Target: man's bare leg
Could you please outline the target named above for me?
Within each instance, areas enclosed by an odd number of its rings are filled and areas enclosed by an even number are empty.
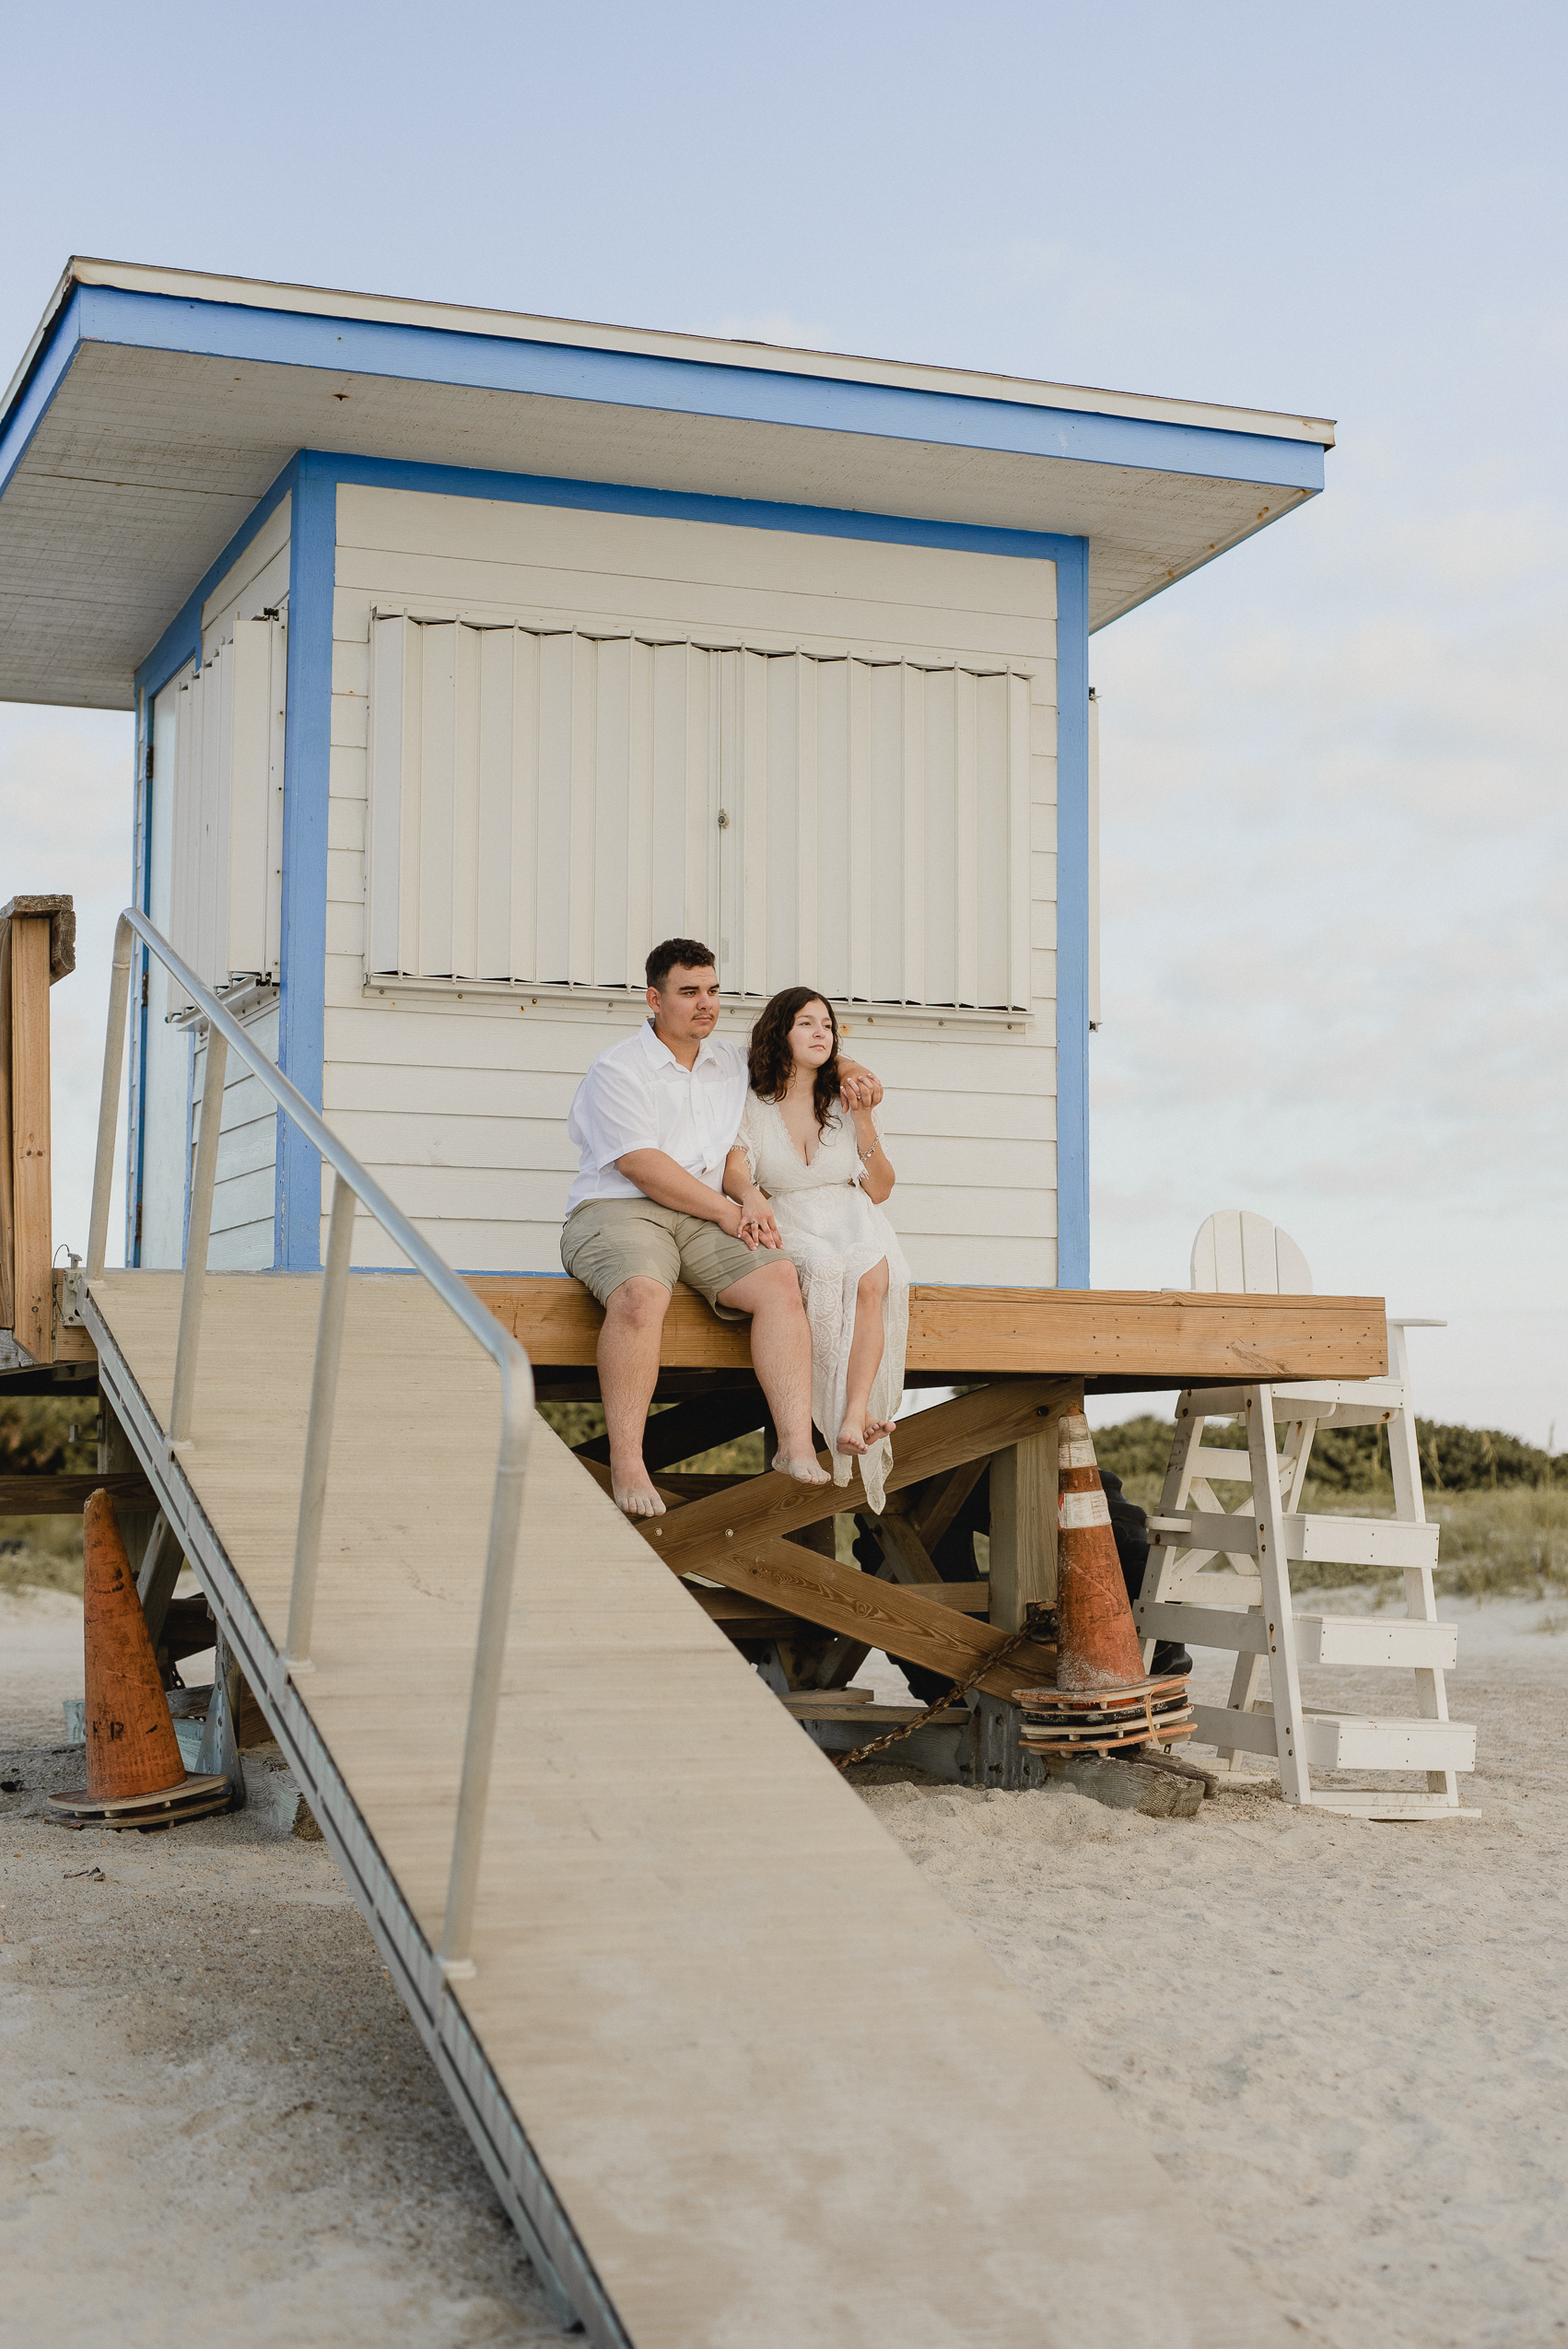
[[[672,1293],[659,1280],[634,1275],[611,1292],[597,1346],[597,1363],[611,1448],[612,1491],[616,1505],[631,1517],[648,1517],[664,1513],[665,1505],[654,1489],[643,1461],[642,1445],[649,1408],[657,1384],[662,1323]]]
[[[871,1420],[867,1415],[871,1390],[883,1358],[884,1344],[883,1308],[889,1277],[885,1256],[860,1277],[857,1289],[855,1323],[847,1372],[846,1407],[837,1449],[859,1456],[892,1431],[892,1423]]]
[[[720,1303],[752,1315],[751,1343],[753,1365],[765,1394],[779,1440],[773,1467],[804,1484],[822,1484],[830,1480],[816,1460],[812,1438],[810,1334],[793,1266],[775,1261],[747,1275],[719,1294]]]

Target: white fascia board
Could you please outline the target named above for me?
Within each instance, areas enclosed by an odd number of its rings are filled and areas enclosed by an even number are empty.
[[[638,355],[911,390],[1306,442],[1327,449],[1334,445],[1333,421],[1200,402],[1052,384],[961,368],[907,363],[656,330],[643,330],[485,310],[476,307],[370,295],[74,257],[0,408],[5,414],[73,285],[90,285],[213,302]]]

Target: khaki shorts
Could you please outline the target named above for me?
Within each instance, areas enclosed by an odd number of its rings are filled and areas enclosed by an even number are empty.
[[[615,1289],[632,1277],[652,1278],[672,1291],[679,1279],[701,1294],[720,1319],[738,1323],[749,1317],[738,1309],[718,1304],[718,1294],[766,1264],[791,1261],[783,1252],[762,1247],[750,1249],[709,1220],[690,1216],[649,1200],[619,1198],[583,1202],[568,1216],[562,1233],[561,1253],[565,1271],[583,1283],[603,1306]]]

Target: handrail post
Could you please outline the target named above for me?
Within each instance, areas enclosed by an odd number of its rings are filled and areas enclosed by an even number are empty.
[[[129,919],[122,914],[115,933],[86,1272],[88,1281],[99,1280],[104,1270],[115,1141],[135,937]]]
[[[284,1672],[296,1677],[315,1668],[310,1660],[313,1613],[357,1201],[353,1188],[340,1173],[334,1175],[308,1425],[287,1626],[282,1662]]]
[[[471,1955],[472,1929],[502,1680],[533,1406],[533,1373],[525,1355],[516,1347],[503,1363],[503,1432],[495,1487],[439,1962],[441,1974],[448,1980],[471,1978],[476,1972]]]
[[[188,1442],[203,1311],[222,1112],[228,1043],[215,1026],[209,1023],[201,1110],[201,1123],[193,1174],[170,1425],[170,1443]]]

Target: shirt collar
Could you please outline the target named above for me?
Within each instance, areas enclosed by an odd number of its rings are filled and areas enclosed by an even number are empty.
[[[648,1018],[639,1032],[644,1055],[657,1074],[694,1075],[717,1064],[716,1035],[710,1034],[703,1040],[692,1070],[687,1071],[665,1044],[656,1034],[652,1019]]]

